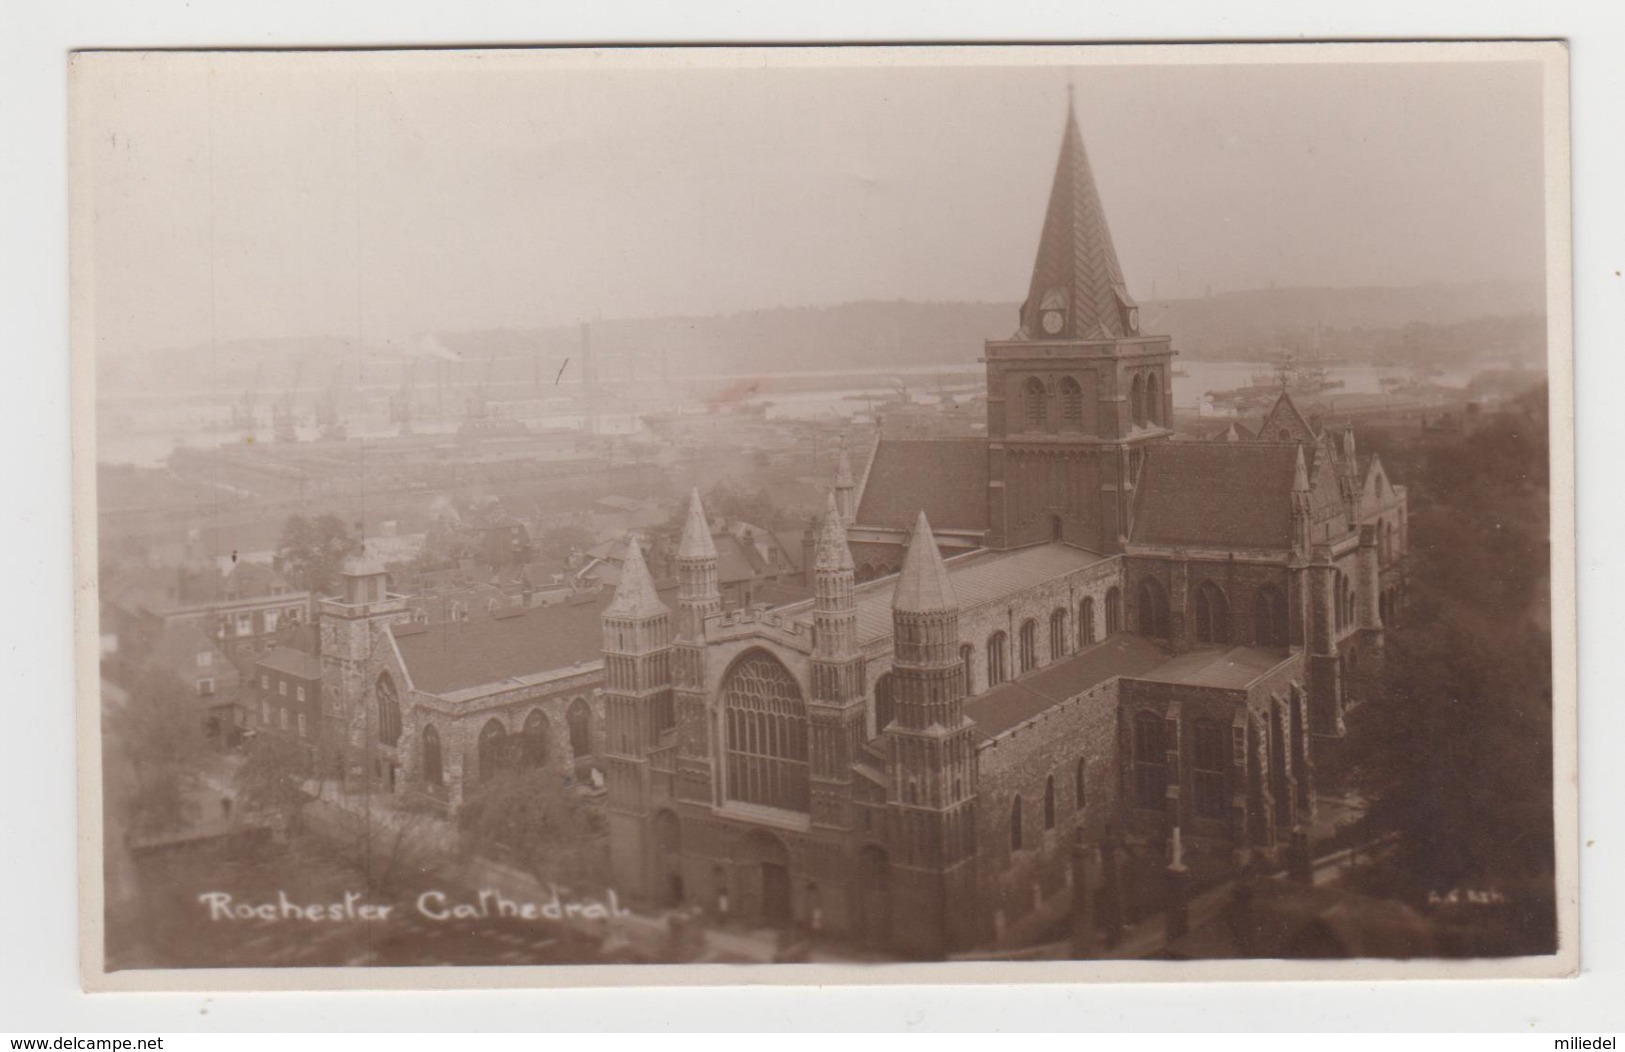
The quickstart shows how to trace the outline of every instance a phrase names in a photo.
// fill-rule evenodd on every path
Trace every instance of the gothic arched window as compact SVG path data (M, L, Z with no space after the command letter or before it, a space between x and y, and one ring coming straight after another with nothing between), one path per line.
M1195 595L1195 627L1197 641L1205 643L1226 643L1229 639L1228 602L1221 588L1210 580L1205 580L1197 587Z
M1055 827L1056 800L1055 781L1052 774L1046 781L1043 803L1044 828L1049 831Z
M1095 642L1095 606L1093 598L1089 597L1084 599L1080 605L1078 624L1078 638L1080 648L1090 645Z
M594 754L592 737L592 718L591 711L585 699L578 697L571 702L566 712L566 718L572 755L577 760Z
M397 692L391 676L386 672L379 676L376 687L377 718L378 739L383 744L393 746L398 742L402 728L401 711Z
M506 729L499 720L493 717L483 726L478 739L478 747L479 775L482 782L492 779L508 766L509 753Z
M1105 609L1106 631L1108 635L1115 634L1122 631L1122 603L1120 589L1114 585L1107 592L1105 598Z
M1168 609L1166 594L1160 583L1152 577L1145 577L1140 583L1136 596L1139 634L1152 638L1166 638L1170 635Z
M519 744L521 762L528 767L543 767L547 762L549 751L549 744L545 716L540 709L533 709L525 719Z
M888 672L880 676L875 683L875 727L877 735L883 732L895 717L894 681L892 673Z
M1007 677L1006 652L1007 646L1007 636L1001 631L990 636L986 645L987 671L987 681L990 688L1004 682Z
M1022 813L1023 809L1022 799L1019 794L1013 799L1010 816L1010 845L1012 851L1020 851L1023 847Z
M1086 759L1080 757L1076 762L1074 774L1074 798L1076 810L1081 812L1085 807L1087 795L1086 776Z
M1167 750L1164 741L1164 720L1154 712L1142 711L1135 717L1133 738L1135 790L1136 805L1141 808L1162 809L1167 787Z
M1043 381L1036 377L1030 377L1024 385L1023 391L1025 410L1025 420L1028 431L1044 431L1048 429L1048 397Z
M1132 379L1130 404L1131 414L1131 422L1136 426L1142 425L1145 421L1145 385L1143 376L1137 373Z
M1050 657L1052 661L1063 657L1067 652L1068 635L1066 622L1067 612L1064 608L1056 608L1051 614L1049 624L1049 637Z
M1084 424L1083 393L1081 386L1075 378L1068 376L1061 381L1060 391L1063 425L1070 429L1081 430Z
M1255 592L1254 635L1256 646L1281 647L1288 645L1288 620L1286 599L1274 586L1262 586Z
M778 660L758 649L740 659L725 678L722 693L726 720L727 794L730 799L804 813L810 804L806 706L798 684Z
M1161 423L1162 415L1162 395L1160 379L1156 371L1148 374L1145 396L1147 420L1153 424Z
M1229 807L1227 796L1228 736L1224 727L1213 720L1198 720L1193 729L1194 745L1193 769L1194 806L1196 814L1204 818L1222 819L1227 816Z
M432 725L425 725L422 735L422 777L425 784L431 786L439 786L443 784L443 763L441 743L437 729Z
M1019 674L1024 674L1033 670L1037 666L1036 647L1036 622L1029 618L1021 626L1019 632Z

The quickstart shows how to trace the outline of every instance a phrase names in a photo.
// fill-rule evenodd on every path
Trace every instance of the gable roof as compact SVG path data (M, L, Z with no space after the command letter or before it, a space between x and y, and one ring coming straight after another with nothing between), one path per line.
M416 689L426 693L443 694L489 684L501 686L504 682L600 660L602 643L601 615L612 598L605 590L583 600L536 607L502 618L423 625L401 624L392 626L398 651Z
M1287 390L1283 388L1272 408L1260 426L1256 436L1262 441L1279 441L1281 431L1287 431L1287 441L1315 442L1318 436L1314 428L1297 407Z
M919 513L925 512L938 533L960 530L985 531L988 527L988 452L985 438L963 438L934 440L880 440L875 447L855 518L855 525L906 530L912 528Z
M976 723L979 736L984 740L992 739L1078 694L1117 676L1134 676L1154 668L1167 660L1170 654L1164 646L1147 638L1129 634L1118 634L1034 672L1004 683L965 702L964 713Z
M1139 481L1131 539L1138 543L1274 550L1290 548L1293 481L1298 460L1298 446L1284 443L1174 442L1155 443L1148 449Z

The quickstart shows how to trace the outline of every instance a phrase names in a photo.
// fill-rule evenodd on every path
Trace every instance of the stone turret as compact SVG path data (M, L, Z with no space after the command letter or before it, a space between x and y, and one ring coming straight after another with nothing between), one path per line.
M698 488L691 491L688 513L676 555L675 566L678 584L677 601L678 606L677 633L681 639L698 639L703 637L703 620L722 611L718 574L718 556Z

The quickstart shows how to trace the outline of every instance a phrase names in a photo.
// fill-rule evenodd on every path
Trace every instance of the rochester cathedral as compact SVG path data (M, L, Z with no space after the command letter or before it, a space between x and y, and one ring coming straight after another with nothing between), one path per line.
M1031 280L1013 337L986 342L986 438L880 442L855 469L844 454L811 555L812 600L723 612L713 540L696 492L676 560L678 590L663 600L633 543L613 599L603 610L603 766L615 884L624 895L773 927L802 926L912 956L940 956L992 944L1071 895L1072 845L1127 838L1156 851L1177 838L1188 854L1233 863L1268 857L1314 817L1316 750L1343 734L1343 713L1380 661L1384 628L1399 603L1407 501L1376 458L1357 453L1351 432L1314 428L1283 391L1255 439L1203 442L1173 439L1170 339L1141 332L1138 306L1125 285L1075 119L1070 109Z

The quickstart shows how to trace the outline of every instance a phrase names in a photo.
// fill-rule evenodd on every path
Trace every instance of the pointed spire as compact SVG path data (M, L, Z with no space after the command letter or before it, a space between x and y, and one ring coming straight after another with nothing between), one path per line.
M846 443L844 435L840 443L838 462L836 472L835 483L836 487L850 487L854 485L854 480Z
M635 533L629 537L627 553L622 565L619 582L613 600L605 609L603 616L624 619L641 619L669 612L668 608L659 600L642 552L640 538Z
M837 571L854 569L854 563L847 540L845 525L840 514L833 491L827 498L825 515L815 554L814 571Z
M1296 447L1296 456L1294 472L1293 493L1308 493L1310 489L1306 464L1302 444Z
M1079 129L1070 87L1061 149L1027 299L1021 310L1021 339L1108 339L1135 335L1131 313L1137 305L1128 293Z
M709 525L698 489L695 487L691 492L691 496L688 513L677 554L681 559L717 559L717 552L711 534Z
M919 514L906 554L893 599L893 610L914 613L929 613L956 610L958 606L951 583L923 509Z

